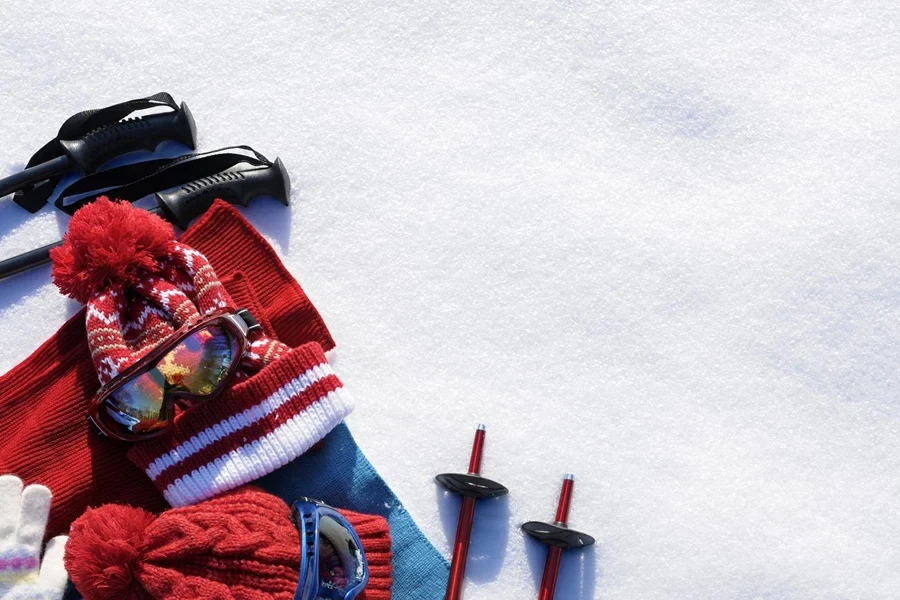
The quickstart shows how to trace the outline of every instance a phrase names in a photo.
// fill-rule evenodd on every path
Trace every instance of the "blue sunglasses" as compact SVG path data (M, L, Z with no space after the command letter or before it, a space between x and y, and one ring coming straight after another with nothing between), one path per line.
M308 498L301 498L292 504L292 513L300 534L300 566L298 587L293 600L352 600L363 591L369 580L368 566L362 545L351 524L335 509L319 501Z

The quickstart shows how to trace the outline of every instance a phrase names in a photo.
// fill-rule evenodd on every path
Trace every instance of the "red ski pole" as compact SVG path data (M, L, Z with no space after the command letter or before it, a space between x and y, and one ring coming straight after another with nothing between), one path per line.
M549 546L538 597L541 600L553 600L561 561L562 553L564 549L584 548L595 543L594 538L588 535L568 528L568 517L574 485L574 476L570 474L564 478L555 518L553 523L534 521L523 524L522 528L528 535Z
M462 496L462 502L453 549L450 571L445 600L461 600L469 547L474 519L477 499L498 497L508 493L507 488L498 483L480 476L486 431L484 425L479 425L475 435L467 474L446 473L437 476L436 480L448 490Z

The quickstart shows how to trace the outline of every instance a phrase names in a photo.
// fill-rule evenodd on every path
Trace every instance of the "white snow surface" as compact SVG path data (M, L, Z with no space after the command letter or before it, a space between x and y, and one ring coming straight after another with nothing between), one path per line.
M290 210L263 199L242 212L269 238L323 315L338 343L334 364L359 403L349 423L361 446L435 546L449 557L458 505L435 487L435 473L464 470L476 424L488 425L484 474L510 487L509 498L479 507L466 599L535 598L544 552L518 532L522 521L552 518L562 476L571 471L577 477L570 524L598 538L592 551L565 556L557 599L875 599L900 597L900 227L897 210L900 193L900 6L884 0L777 2L430 2L69 2L4 2L0 9L1 171L16 171L71 113L165 90L189 104L198 123L201 150L246 143L289 166L294 188ZM0 371L26 357L78 308L57 293L44 269L0 284ZM6 199L0 205L0 258L58 238L66 221L49 208L33 218Z

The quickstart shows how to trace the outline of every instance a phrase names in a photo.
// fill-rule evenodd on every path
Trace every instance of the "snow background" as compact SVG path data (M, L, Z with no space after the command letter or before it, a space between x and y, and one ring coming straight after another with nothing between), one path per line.
M0 9L1 168L15 171L74 112L165 90L188 102L198 123L201 151L244 142L287 164L295 186L290 213L269 199L244 211L272 242L327 320L338 343L335 364L359 403L349 423L361 446L435 545L449 556L458 504L435 487L433 474L464 469L476 423L489 426L484 473L511 488L509 499L480 507L469 567L468 599L535 598L544 551L518 533L519 522L552 517L563 473L577 475L571 524L598 537L593 551L565 558L558 599L771 598L900 598L900 373L900 248L897 230L900 145L900 11L886 1L736 2L438 2L406 7L367 2L88 2L62 2L5 2ZM0 284L0 370L6 371L33 350L77 308L49 285L47 268ZM65 220L48 209L33 218L7 200L0 204L0 258L58 239Z

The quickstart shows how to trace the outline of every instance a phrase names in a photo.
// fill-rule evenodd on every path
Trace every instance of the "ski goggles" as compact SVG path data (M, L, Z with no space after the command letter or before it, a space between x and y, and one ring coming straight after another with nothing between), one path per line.
M248 343L247 334L260 326L247 310L240 310L235 313L223 311L214 312L188 323L134 364L122 372L101 388L89 405L89 419L102 434L123 441L140 441L163 435L172 428L177 406L183 410L209 400L222 392L237 371Z
M333 508L319 501L308 498L299 498L292 506L292 514L300 534L300 565L298 586L293 600L353 600L363 591L369 580L368 566L362 545L357 534L347 519Z

